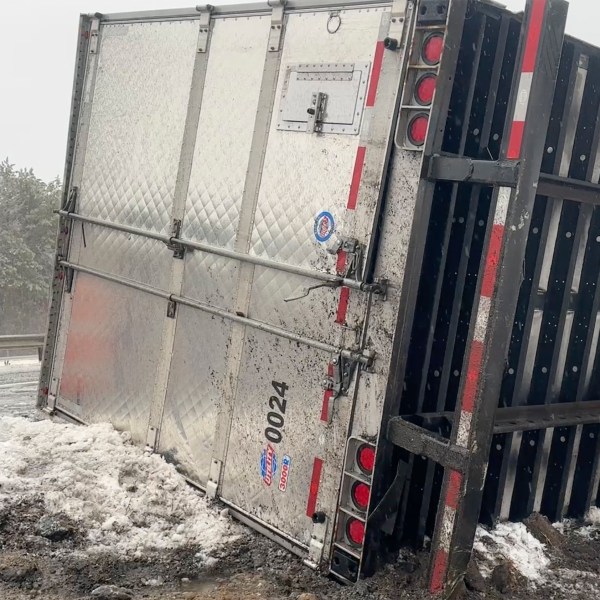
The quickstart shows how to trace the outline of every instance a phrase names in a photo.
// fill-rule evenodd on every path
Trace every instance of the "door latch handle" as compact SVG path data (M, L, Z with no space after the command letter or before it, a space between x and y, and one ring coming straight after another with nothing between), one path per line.
M314 290L325 287L334 288L340 287L342 282L340 281L335 281L331 282L326 282L307 287L303 287L299 295L284 298L284 302L290 302L298 300L306 297Z

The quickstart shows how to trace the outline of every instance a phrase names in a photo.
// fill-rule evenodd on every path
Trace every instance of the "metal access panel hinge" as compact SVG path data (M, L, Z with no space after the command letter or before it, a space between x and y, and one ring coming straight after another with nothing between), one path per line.
M313 527L309 544L308 555L304 562L308 567L315 569L319 568L323 556L328 525L329 520L324 512L317 512L313 517Z
M269 2L270 7L272 5L271 26L268 43L268 52L279 52L283 27L284 12L285 0L278 0L275 2Z
M201 13L199 21L199 31L197 43L197 53L203 53L207 52L210 32L210 24L211 14L214 7L211 5L207 5L203 6L197 6L196 10Z
M211 465L209 473L209 477L206 486L206 495L210 498L216 498L220 480L222 472L223 465L222 461L216 459L212 459Z
M99 19L93 19L91 23L89 35L89 54L96 54L98 50L99 31L100 21Z
M185 248L182 244L177 241L180 236L182 227L182 221L179 219L174 219L171 226L170 238L168 243L166 243L167 247L168 248L173 251L174 258L179 259L183 259L185 255Z
M323 121L325 115L327 99L327 95L320 92L316 92L312 94L311 103L307 110L308 117L306 133L319 133L322 131Z

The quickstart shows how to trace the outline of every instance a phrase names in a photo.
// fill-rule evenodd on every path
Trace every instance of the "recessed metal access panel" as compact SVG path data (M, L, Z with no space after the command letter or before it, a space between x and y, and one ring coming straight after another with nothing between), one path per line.
M371 63L365 63L334 63L289 65L286 70L286 75L280 99L278 129L311 133L331 133L355 135L359 132L365 99L366 87Z

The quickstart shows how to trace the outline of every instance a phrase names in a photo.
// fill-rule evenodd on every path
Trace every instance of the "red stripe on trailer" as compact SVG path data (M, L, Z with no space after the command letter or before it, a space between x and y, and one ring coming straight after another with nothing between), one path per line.
M327 389L324 393L321 413L320 418L321 421L327 423L329 422L329 404L333 395L333 390Z
M524 135L525 122L519 121L515 121L512 125L507 153L507 159L517 159L520 157Z
M487 255L481 292L481 296L488 298L492 297L495 288L497 271L498 268L504 235L504 225L500 224L494 224L490 239L490 243Z
M451 471L449 481L445 504L454 510L456 510L458 506L459 499L463 478L462 474L457 471Z
M337 256L336 268L336 272L338 275L342 275L345 273L347 257L347 253L343 250L339 250Z
M439 549L436 554L433 564L430 582L430 593L437 594L443 591L445 576L448 564L448 552L444 549Z
M483 354L483 344L475 340L472 344L470 353L466 379L461 406L461 409L466 412L472 413L474 408L479 381Z
M522 72L530 73L534 72L541 36L543 23L547 0L533 0L533 4L531 18L528 32L522 68Z
M336 316L335 323L340 324L345 324L348 309L350 290L348 287L342 287L340 291L340 296Z
M376 45L375 53L373 61L373 65L371 73L371 77L366 102L366 107L372 107L375 103L378 85L382 67L384 48L384 41L378 41Z
M358 197L363 168L365 160L366 148L365 146L359 146L357 150L350 188L347 205L347 209L352 210L356 208Z
M313 467L309 491L306 513L308 517L312 518L316 510L317 498L319 490L320 481L323 462L321 458L315 457Z

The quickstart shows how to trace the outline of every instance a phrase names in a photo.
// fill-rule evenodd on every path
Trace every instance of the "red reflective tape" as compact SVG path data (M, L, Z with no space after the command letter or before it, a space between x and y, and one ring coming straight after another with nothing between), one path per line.
M350 290L348 287L342 287L340 291L340 296L336 316L335 323L340 324L345 324L348 309Z
M375 103L378 85L380 77L382 66L384 50L384 41L378 41L376 45L375 53L373 61L373 65L371 73L371 78L367 95L366 104L367 107L372 107Z
M522 68L522 72L530 73L534 72L540 42L543 23L547 0L533 0L533 4L530 22L528 31Z
M482 297L491 298L493 294L496 282L496 278L500 257L504 235L504 225L498 224L494 224L491 235L489 247L487 255L481 293Z
M524 135L525 122L521 121L515 121L512 125L509 140L509 144L507 152L507 159L517 159L520 157Z
M483 354L483 344L476 340L472 343L467 370L467 374L461 407L462 411L472 413L475 405Z
M433 594L437 594L442 592L444 587L444 582L448 564L448 552L444 549L439 549L435 556L432 569L430 583L430 592Z
M321 414L319 419L323 422L329 422L329 404L333 395L333 390L327 389L324 393Z
M337 255L336 270L337 275L343 275L346 269L347 255L346 251L342 250L339 250Z
M319 490L320 480L323 462L321 458L315 457L313 467L309 491L306 513L308 517L312 518L315 512L316 512L317 498Z
M457 471L452 470L450 473L449 482L447 491L445 505L455 510L457 509L462 483L463 477L461 473Z
M356 208L364 163L365 159L366 147L360 145L357 150L350 188L347 205L347 209L352 210Z

